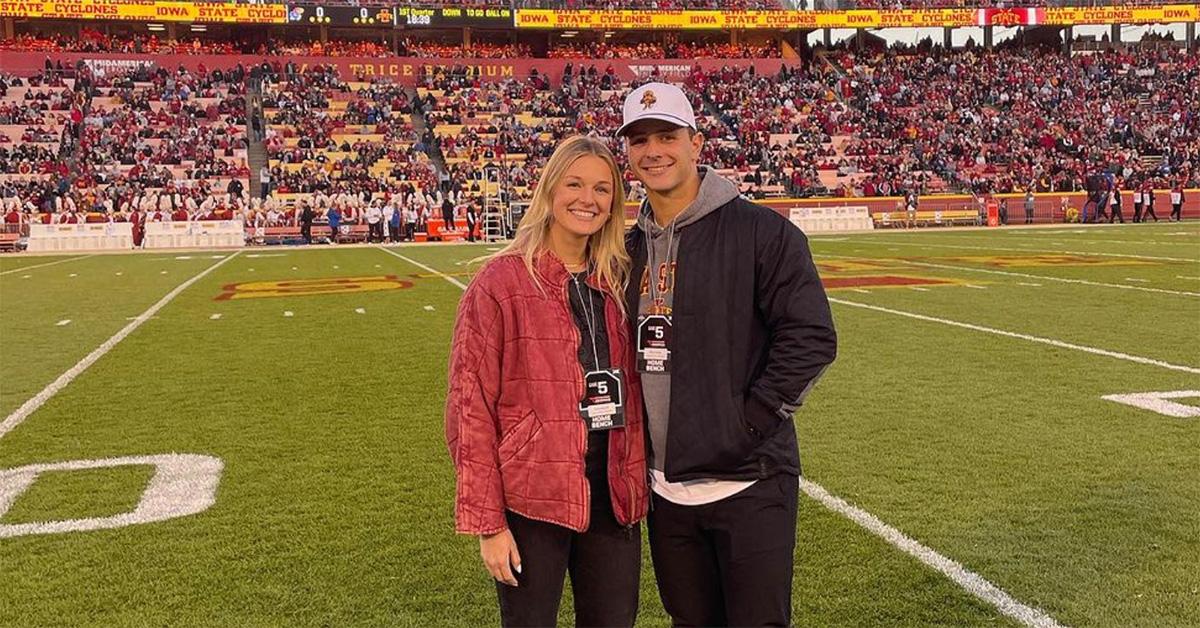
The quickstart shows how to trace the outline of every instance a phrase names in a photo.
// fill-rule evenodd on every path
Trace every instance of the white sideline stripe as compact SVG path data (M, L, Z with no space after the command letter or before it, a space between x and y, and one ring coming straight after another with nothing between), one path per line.
M928 292L929 290L930 289L916 286L910 286L910 289L915 291Z
M1092 286L1170 294L1184 296L1200 297L1200 293L1120 284L1112 284L1087 280L1038 275L1020 272L975 268L971 267L904 260L897 259L898 262L916 266L992 274L1069 283ZM1038 286L1042 284L1021 283L1017 285L1032 286Z
M965 287L975 289L987 289L985 286L981 286L972 284L964 284Z
M1039 283L1022 282L1018 282L1018 285L1022 286L1033 287L1040 287L1043 285Z
M1062 348L1085 352L1163 368L1195 374L1200 374L1200 368L1184 365L1178 365L1159 360L1065 342L1053 339L1014 332L909 312L830 297L830 302L897 315L924 321L932 322L1040 343Z
M1042 628L1054 628L1062 626L1043 610L1022 604L995 585L951 559L909 537L899 530L885 523L870 513L846 502L812 481L800 478L800 488L804 493L830 510L846 517L890 544L944 575L973 595L997 608L1001 613L1027 626Z
M439 276L448 282L458 287L463 290L467 290L467 286L458 280L443 273L431 267L388 249L381 246L375 248L377 248L383 252L398 258L425 270Z
M51 398L81 374L186 289L220 266L238 255L238 251L214 264L172 290L90 353L10 414L0 424L0 439L14 429Z
M68 262L94 257L96 255L92 254L71 258L64 259L46 263L21 267L0 272L0 276L18 272L26 271L38 268L46 267Z
M854 288L851 290L858 293L866 294L870 294L872 293L868 290L858 288Z
M994 606L1002 613L1028 626L1040 628L1062 628L1059 624L1045 612L1022 604L988 581L954 561L908 537L900 531L867 512L851 505L814 482L801 478L799 482L801 490L807 495L831 510L845 516L860 526L950 578L954 582L976 597ZM415 262L411 262L457 285L465 290L466 286L437 270Z
M1038 275L1027 273L978 268L963 266L925 262L896 258L888 258L892 261L914 266L983 273L1044 280L1084 285L1178 295L1200 297L1200 293L1129 285L1125 284L1112 284L1087 280ZM864 259L872 259L854 256L821 254L813 256L819 258ZM1018 282L1018 285L1040 287L1042 284ZM1177 278L1189 279L1189 277L1177 276ZM1191 277L1193 279L1200 279L1200 277Z
M1163 261L1185 262L1190 263L1200 263L1200 259L1192 258L1182 258L1101 252L1041 250L1026 248L1018 248L995 246L980 246L916 242L906 242L886 240L874 238L855 241L860 243L887 244L892 244L904 246L912 246L924 248L935 247L973 250L994 251L1012 251L1024 253L1038 252L1053 254L1063 254L1087 256L1097 256L1127 258Z
M1125 278L1125 281L1127 281L1139 283L1149 283L1149 280L1141 278Z
M1181 391L1154 392L1104 395L1102 399L1152 411L1167 416L1178 418L1193 418L1200 417L1200 406L1189 405L1175 402L1169 399L1200 397L1200 390L1185 390Z

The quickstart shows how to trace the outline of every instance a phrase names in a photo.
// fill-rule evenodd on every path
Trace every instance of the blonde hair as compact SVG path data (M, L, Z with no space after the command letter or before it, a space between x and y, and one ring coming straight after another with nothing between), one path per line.
M608 165L613 181L612 205L608 219L603 227L589 237L584 258L598 277L602 286L615 300L621 313L625 314L624 293L630 271L631 261L624 244L624 213L625 195L624 180L610 150L601 140L587 136L577 135L563 140L557 147L540 174L533 197L512 241L494 256L520 255L535 284L542 287L534 266L534 259L548 248L548 234L553 221L553 202L555 190L572 164L581 157L590 156L600 157Z

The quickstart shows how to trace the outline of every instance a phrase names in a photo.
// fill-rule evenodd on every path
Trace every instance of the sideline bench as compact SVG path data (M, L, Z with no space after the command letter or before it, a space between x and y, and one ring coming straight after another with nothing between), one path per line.
M916 211L915 222L918 227L965 225L979 225L979 216L977 212L972 210L938 210L936 211ZM877 212L872 217L874 223L877 228L884 227L905 227L908 223L907 211Z

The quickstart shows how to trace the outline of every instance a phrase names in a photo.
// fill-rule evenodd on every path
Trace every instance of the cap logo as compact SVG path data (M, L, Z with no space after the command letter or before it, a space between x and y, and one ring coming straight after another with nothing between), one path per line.
M643 106L644 110L651 108L658 101L653 91L648 90L644 92L640 102Z

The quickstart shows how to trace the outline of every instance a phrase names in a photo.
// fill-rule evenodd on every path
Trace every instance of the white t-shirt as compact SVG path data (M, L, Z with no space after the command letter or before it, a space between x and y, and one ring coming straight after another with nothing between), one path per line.
M690 506L702 505L716 502L734 495L752 486L758 480L734 480L702 479L679 482L667 482L664 472L651 468L651 488L656 494L670 502L681 505Z

